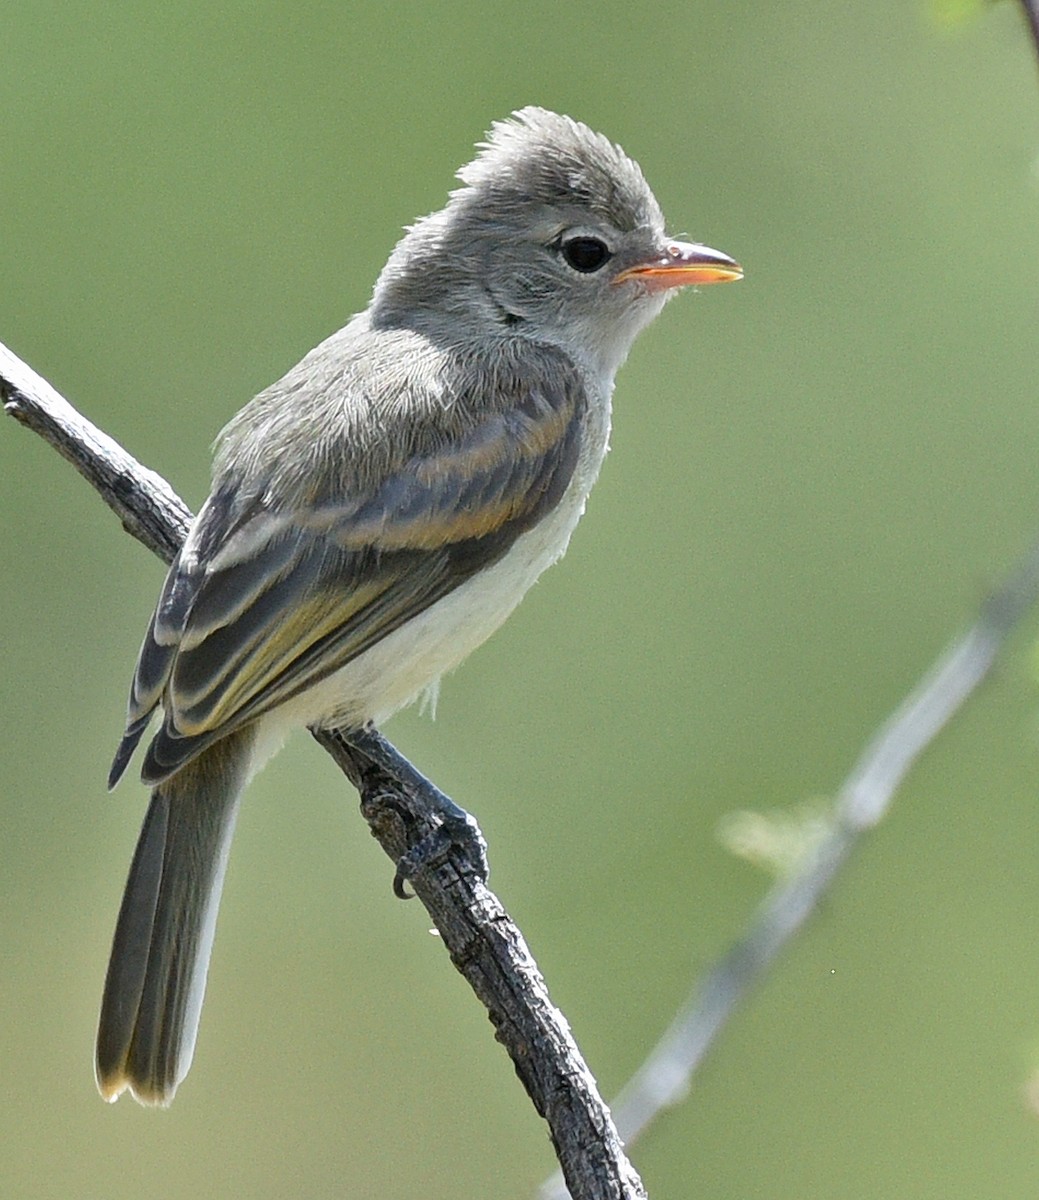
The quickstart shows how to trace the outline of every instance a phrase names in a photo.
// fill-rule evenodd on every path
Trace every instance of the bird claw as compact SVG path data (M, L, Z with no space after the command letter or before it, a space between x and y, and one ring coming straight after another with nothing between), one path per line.
M489 873L486 841L475 819L466 811L455 806L455 811L446 812L438 828L414 845L398 862L393 882L394 894L401 899L411 899L413 894L407 890L406 883L422 871L443 861L453 849L459 849L467 861L470 871L476 875L482 883L486 883Z

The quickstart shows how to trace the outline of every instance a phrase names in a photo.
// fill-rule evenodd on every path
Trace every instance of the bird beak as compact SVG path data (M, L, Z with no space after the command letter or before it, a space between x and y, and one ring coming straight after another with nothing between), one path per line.
M630 280L639 280L648 290L657 291L688 285L735 281L743 278L743 270L732 258L718 251L702 245L673 241L668 243L665 252L661 257L637 264L622 271L614 280L615 285Z

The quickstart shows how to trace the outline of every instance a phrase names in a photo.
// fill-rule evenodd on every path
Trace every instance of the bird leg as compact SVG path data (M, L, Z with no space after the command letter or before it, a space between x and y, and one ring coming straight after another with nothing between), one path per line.
M474 817L456 803L420 772L372 725L340 734L344 740L373 764L411 792L439 822L438 828L411 847L398 861L392 889L399 898L410 898L404 883L422 870L441 860L454 846L460 849L482 881L486 883L489 873L486 841Z

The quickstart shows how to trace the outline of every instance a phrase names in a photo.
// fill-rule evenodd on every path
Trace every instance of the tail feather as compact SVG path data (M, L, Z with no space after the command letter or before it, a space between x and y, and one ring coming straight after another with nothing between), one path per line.
M96 1050L96 1077L102 1096L113 1101L127 1088L142 1104L169 1105L192 1060L221 891L240 793L245 782L252 732L240 731L215 744L154 790L131 866L116 928L101 1009Z

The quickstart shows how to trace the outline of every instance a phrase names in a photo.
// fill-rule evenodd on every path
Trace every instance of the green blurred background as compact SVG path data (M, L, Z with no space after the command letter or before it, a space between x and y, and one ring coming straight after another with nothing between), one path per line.
M210 441L228 416L364 303L402 224L438 206L489 121L531 101L566 111L609 133L640 160L676 231L710 242L744 262L746 281L678 300L637 346L617 386L614 450L565 564L548 575L504 629L444 686L436 722L405 713L387 729L401 747L479 817L492 846L493 883L521 924L607 1095L616 1091L665 1025L695 976L741 929L768 882L714 840L718 818L733 809L787 806L834 788L867 737L1038 529L1039 73L1016 6L1008 2L951 26L920 2L739 4L451 4L7 2L0 17L0 337L196 506L206 493ZM146 795L132 780L108 798L103 781L121 726L129 672L162 572L50 449L11 423L0 426L4 752L0 772L0 1195L7 1197L526 1197L554 1164L546 1138L483 1014L448 965L421 909L392 899L391 872L330 763L300 735L253 786L239 823L195 1067L168 1113L101 1104L91 1078L92 1038L108 943ZM1026 1090L1039 1061L1039 705L1029 652L1034 620L976 704L932 750L812 926L727 1032L684 1106L666 1116L633 1154L654 1197L1001 1198L1036 1194L1039 1122Z

